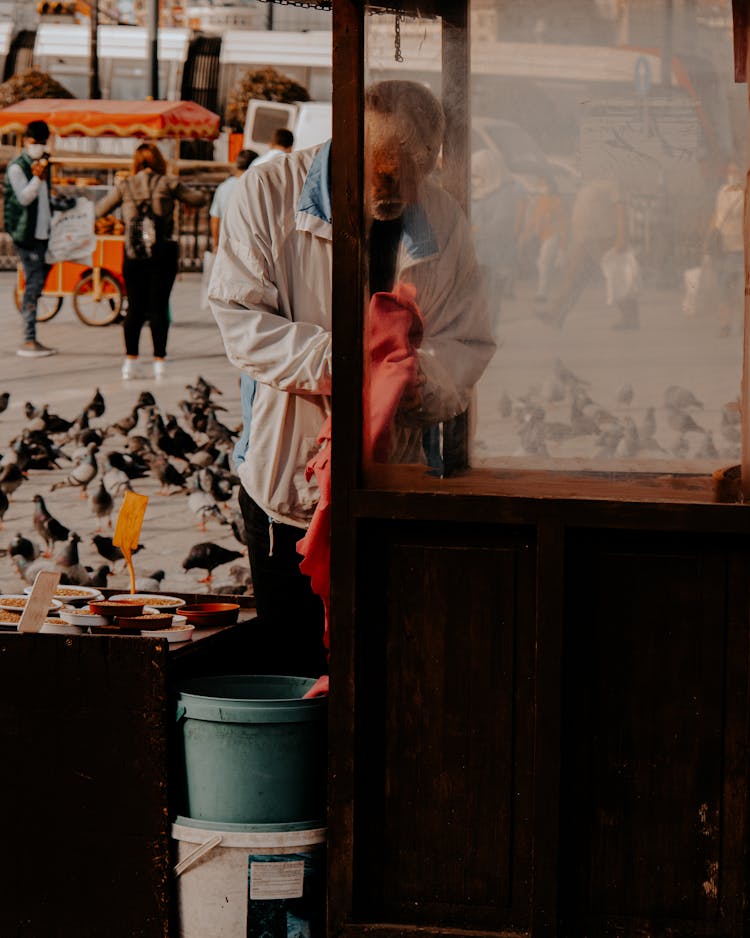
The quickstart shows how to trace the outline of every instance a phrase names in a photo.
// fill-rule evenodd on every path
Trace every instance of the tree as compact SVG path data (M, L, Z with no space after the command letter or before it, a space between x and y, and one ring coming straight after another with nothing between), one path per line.
M28 98L64 98L69 99L75 97L71 92L45 72L32 68L16 74L0 85L0 107L6 107Z
M271 67L246 71L229 99L226 114L226 121L234 131L243 131L249 99L257 99L285 103L310 100L309 94L303 86Z

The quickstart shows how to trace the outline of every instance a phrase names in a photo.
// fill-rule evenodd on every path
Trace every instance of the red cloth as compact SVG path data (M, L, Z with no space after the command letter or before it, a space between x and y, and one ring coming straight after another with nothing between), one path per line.
M418 389L418 369L416 351L423 337L423 319L414 301L415 287L399 283L392 293L376 293L371 300L367 326L370 367L365 408L365 429L364 450L365 460L386 461L390 452L393 420L402 399L414 396ZM324 645L330 649L329 626L330 590L331 420L329 416L321 429L318 439L321 448L305 468L308 481L314 472L321 496L306 535L297 544L297 552L301 555L300 570L310 577L312 590L322 598L325 612ZM308 695L328 692L327 677L323 676Z
M325 614L324 645L329 648L330 565L330 526L331 481L330 466L331 444L331 419L329 415L322 428L317 441L322 446L317 454L308 462L306 469L306 477L309 481L314 472L319 489L320 495L313 517L305 535L297 544L297 552L304 558L300 563L300 570L310 578L313 591L322 598Z
M418 388L418 367L416 351L423 338L423 318L414 301L416 289L410 284L397 284L392 293L377 293L372 296L367 326L368 330L369 374L365 389L365 424L364 455L365 461L386 462L390 454L393 420L402 400L414 395Z

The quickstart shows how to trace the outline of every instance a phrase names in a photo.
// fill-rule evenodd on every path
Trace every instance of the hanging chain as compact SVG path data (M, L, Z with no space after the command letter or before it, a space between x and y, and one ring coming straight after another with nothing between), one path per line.
M395 62L400 63L404 62L401 49L401 22L402 18L400 13L396 13L395 18L394 47L394 58Z
M290 6L302 9L317 9L323 12L331 12L332 8L332 4L331 0L258 0L258 2L267 3L272 3L281 6Z

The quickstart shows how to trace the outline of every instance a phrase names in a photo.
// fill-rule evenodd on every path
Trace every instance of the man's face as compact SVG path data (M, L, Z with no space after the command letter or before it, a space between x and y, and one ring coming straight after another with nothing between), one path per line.
M425 174L417 165L400 140L400 136L390 119L385 115L370 113L367 117L365 127L365 206L368 215L376 220L389 221L400 217L406 206L417 201L419 185Z

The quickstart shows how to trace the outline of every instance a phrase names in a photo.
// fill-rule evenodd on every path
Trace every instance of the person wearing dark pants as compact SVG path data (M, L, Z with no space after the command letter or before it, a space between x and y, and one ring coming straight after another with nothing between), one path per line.
M150 325L155 363L166 359L170 318L169 311L169 299L178 269L178 245L176 241L163 241L154 245L151 258L145 259L124 259L123 272L128 299L128 308L123 324L126 354L130 358L138 360L141 331L147 320Z
M21 307L23 323L23 342L16 353L24 357L43 357L55 354L56 350L42 345L36 338L37 305L50 269L45 259L50 232L51 216L48 170L49 155L46 151L49 134L48 125L43 121L32 121L25 130L23 152L8 165L4 188L4 228L11 238L24 271L25 285Z
M296 544L305 533L302 528L269 520L268 514L254 502L244 489L240 488L239 505L245 526L258 620L257 636L253 642L252 665L254 671L316 677L327 671L326 651L323 644L324 610L322 600L311 591L309 578L300 571Z
M157 380L165 376L169 319L169 297L178 269L178 244L174 237L174 209L177 201L193 206L200 206L208 200L205 194L186 186L175 176L167 175L164 157L154 143L144 143L136 148L133 159L132 176L118 179L113 190L96 204L96 217L100 218L121 204L125 233L125 257L123 271L128 297L128 311L124 320L125 357L122 369L123 381L140 377L139 354L139 339L144 322L149 320L153 344L153 375Z

